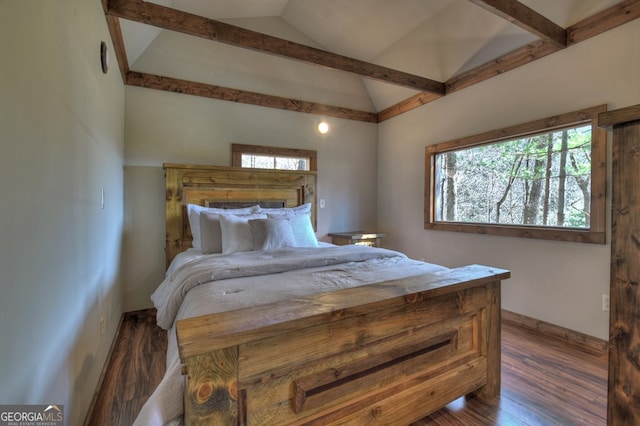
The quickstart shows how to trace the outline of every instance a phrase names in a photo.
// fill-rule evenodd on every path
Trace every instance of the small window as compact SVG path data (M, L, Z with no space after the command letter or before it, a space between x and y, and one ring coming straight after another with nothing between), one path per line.
M236 144L232 144L232 166L237 167L288 170L298 170L317 171L317 156L316 151L287 148Z
M425 202L425 228L454 231L597 243L604 243L605 237L604 217L605 171L605 132L596 125L598 112L606 111L605 107L598 107L462 139L426 147L426 163L425 182L429 190Z

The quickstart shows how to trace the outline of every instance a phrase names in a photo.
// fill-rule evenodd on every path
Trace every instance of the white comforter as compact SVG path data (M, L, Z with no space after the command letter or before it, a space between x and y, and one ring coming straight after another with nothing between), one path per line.
M175 320L184 318L263 304L388 280L444 270L441 266L415 261L398 252L361 246L350 245L315 248L300 248L258 252L246 252L227 255L200 255L187 253L179 259L180 265L172 264L165 279L154 293L152 299L157 310L158 324L169 331L169 342L167 354L167 369L163 380L142 409L134 425L146 425L179 424L182 420L184 379L181 375L175 328Z

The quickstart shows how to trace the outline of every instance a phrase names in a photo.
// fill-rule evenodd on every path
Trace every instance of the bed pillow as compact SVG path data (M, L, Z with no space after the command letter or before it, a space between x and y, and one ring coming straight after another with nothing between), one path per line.
M192 247L198 250L202 249L201 240L200 217L200 213L205 212L223 214L248 214L257 213L259 209L258 205L245 208L232 209L212 208L202 206L193 204L187 204L187 214L193 240L192 241Z
M262 250L266 236L266 221L274 219L253 219L248 221L252 231L254 243L254 251Z
M214 213L207 211L200 212L200 237L201 251L203 254L222 253L222 237L220 221L220 216L230 213L219 214L221 213ZM248 216L244 214L237 214L237 216Z
M302 214L310 214L312 205L311 203L307 203L302 205L290 208L284 207L286 208L260 208L260 213L265 213L273 217L278 216L288 216Z
M254 241L254 250L270 250L288 247L296 247L296 242L291 225L288 219L284 218L274 218L270 219L258 219L250 220L249 223L252 229Z
M288 220L291 226L295 240L296 247L318 247L318 242L311 221L310 214L299 214L288 217Z
M253 219L266 219L266 215L262 214L244 215L222 214L219 218L221 231L222 251L225 254L239 252L250 251L254 251L254 238L251 226L249 225L249 221Z
M287 247L318 247L319 244L311 223L310 215L306 214L302 215L294 215L286 217L274 216L268 215L268 219L260 219L250 220L249 223L252 229L254 240L254 250L269 250Z

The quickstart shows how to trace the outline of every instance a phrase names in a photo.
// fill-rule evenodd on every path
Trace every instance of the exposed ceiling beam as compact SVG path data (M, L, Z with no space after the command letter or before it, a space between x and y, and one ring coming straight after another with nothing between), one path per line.
M451 78L445 82L447 95L506 72L558 51L562 49L549 41L537 41L508 53L498 58ZM567 29L567 40L569 46L583 41L631 21L640 18L640 0L625 0L577 23ZM381 122L428 103L418 94L402 101L384 110L379 113L379 121ZM435 100L431 98L428 102Z
M377 113L357 110L280 97L167 77L130 71L119 22L120 15L112 11L131 4L140 9L140 0L102 0L108 24L124 83L130 85L243 103L261 106L368 122L381 122L402 114L438 99L444 95L460 90L526 64L560 50L564 47L546 37L541 40L530 44L449 79L446 83L442 83L443 93L421 92ZM625 0L617 4L569 27L566 31L568 45L573 45L640 17L640 0ZM151 17L147 9L147 19L154 21L173 18L169 16ZM497 0L469 0L475 3L503 3ZM166 9L151 3L144 3L151 5L153 12L158 8ZM180 26L185 24L174 23L168 26ZM189 15L207 21L212 21L193 15ZM149 23L143 20L134 19L139 22ZM118 6L109 13L109 7L113 8ZM186 27L193 27L190 23Z
M474 68L468 71L453 77L446 82L446 95L463 89L511 70L558 51L560 48L554 44L546 41L537 41L508 53L494 60ZM404 100L399 103L379 112L379 121L381 122L389 119L433 101L439 98L425 96L426 94L417 94Z
M547 41L539 40L508 53L496 59L455 76L449 79L446 83L446 93L449 94L460 90L524 65L548 55L556 52L561 49L556 45Z
M425 104L439 99L441 97L428 93L419 93L379 112L378 117L379 121L381 122L417 108Z
M556 24L547 18L530 8L515 0L468 0L483 8L536 35L544 40L550 41L560 47L566 47L567 43L567 37L566 30Z
M126 76L129 70L129 66L127 57L125 44L123 38L119 19L116 17L107 15L106 18L110 34L112 41L123 82L126 82Z
M329 116L352 120L378 123L378 113L361 111L299 100L233 89L219 86L133 71L128 71L125 83L129 85L203 97L227 101L299 112Z
M590 38L628 22L640 18L640 0L625 0L575 24L567 28L568 44L572 45Z
M444 83L337 54L242 28L197 15L140 0L107 0L107 14L130 20L235 46L304 62L346 72L367 78L417 90L444 95Z

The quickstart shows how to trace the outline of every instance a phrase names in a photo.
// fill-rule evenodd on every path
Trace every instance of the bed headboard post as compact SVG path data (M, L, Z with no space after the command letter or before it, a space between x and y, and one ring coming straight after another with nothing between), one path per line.
M166 221L166 240L165 244L166 260L166 268L177 253L185 250L182 247L183 212L182 211L182 172L179 168L165 167Z
M187 216L187 204L207 205L213 202L244 202L257 204L268 201L282 201L288 208L312 202L311 218L314 229L317 229L316 189L317 175L316 171L300 171L255 169L232 167L165 163L163 167L165 171L166 211L166 267L177 254L191 247L192 239Z

